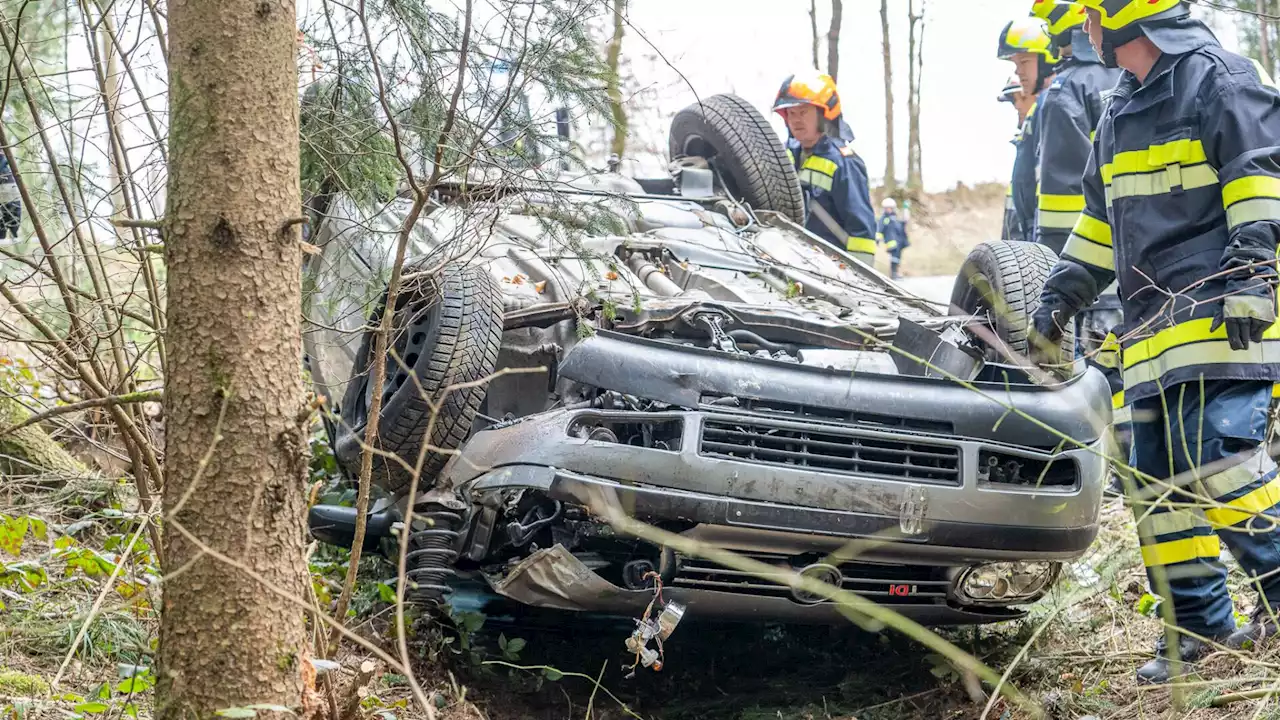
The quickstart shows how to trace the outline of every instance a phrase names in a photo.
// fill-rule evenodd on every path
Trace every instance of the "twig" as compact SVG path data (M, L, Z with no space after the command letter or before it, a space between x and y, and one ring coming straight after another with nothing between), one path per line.
M592 720L592 712L595 698L598 691L601 686L601 682L608 665L607 658L602 664L600 671L594 682L593 689L591 693L584 717L584 720Z
M1212 707L1222 707L1237 702L1268 697L1276 694L1275 688L1265 688L1225 694L1214 698L1210 703Z
M376 671L378 666L374 661L366 660L361 665L358 673L349 686L348 695L342 713L337 720L358 720L360 716L359 710L360 703L363 698L360 691L366 688Z
M163 396L163 391L141 391L132 393L91 399L55 407L32 415L23 421L0 431L0 436L7 435L18 430L54 417L90 408L160 401Z
M121 218L112 220L112 224L117 227L128 228L134 228L160 230L164 229L164 220L159 220L133 219Z
M1014 670L1039 637L1050 625L1062 610L1064 606L1057 606L1053 611L1037 629L1022 647L1001 676L985 706L979 720L985 720L996 701L1002 688Z
M544 672L549 671L557 673L562 676L580 678L592 682L595 688L603 691L620 706L624 713L638 720L645 720L627 705L607 688L602 686L596 679L589 675L582 673L562 671L558 668L546 665L524 666L497 660L484 661L481 665L495 665L519 670Z

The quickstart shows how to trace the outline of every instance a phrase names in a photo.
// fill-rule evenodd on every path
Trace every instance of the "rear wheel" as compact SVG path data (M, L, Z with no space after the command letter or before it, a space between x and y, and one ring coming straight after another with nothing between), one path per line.
M1023 357L1027 356L1031 347L1028 335L1031 317L1040 304L1040 294L1058 257L1050 248L1037 243L1014 241L992 241L979 244L968 255L955 282L951 300L952 314L987 316L998 337L1013 351ZM1073 356L1074 334L1069 327L1062 340L1065 357Z
M745 201L754 208L779 212L798 222L804 222L804 200L793 164L788 158L786 149L769 123L754 106L738 96L722 94L712 96L679 111L672 120L669 136L669 152L671 159L688 156L700 156L708 159L718 172L730 194Z

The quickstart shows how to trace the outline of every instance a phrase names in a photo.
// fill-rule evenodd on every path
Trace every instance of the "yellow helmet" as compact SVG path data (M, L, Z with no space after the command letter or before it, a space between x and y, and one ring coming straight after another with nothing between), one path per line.
M1007 60L1018 54L1025 53L1038 54L1051 64L1057 63L1057 56L1052 50L1049 36L1044 21L1038 18L1027 17L1013 20L1006 24L1000 33L997 58Z
M1034 0L1032 7L1032 14L1046 22L1048 33L1055 45L1059 46L1070 43L1070 31L1083 26L1086 17L1086 10L1084 4L1077 2L1068 2L1061 0Z
M1085 7L1101 11L1101 24L1104 31L1118 31L1142 22L1175 18L1184 16L1190 12L1183 0L1079 0Z

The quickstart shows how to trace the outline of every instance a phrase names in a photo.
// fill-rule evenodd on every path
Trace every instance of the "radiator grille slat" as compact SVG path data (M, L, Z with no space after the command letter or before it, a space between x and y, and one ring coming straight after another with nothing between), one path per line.
M810 468L834 473L869 476L897 480L960 484L960 448L913 439L889 439L864 436L835 427L817 426L801 429L781 427L766 420L721 417L705 420L699 450L704 455L771 465Z
M887 604L900 603L945 603L950 582L946 577L946 569L941 567L902 565L881 565L872 563L846 562L838 565L842 575L842 588ZM789 558L782 556L748 554L748 556L778 567L781 573L764 577L725 568L703 559L683 558L671 586L767 597L792 597L792 592L782 571L800 571L812 558Z

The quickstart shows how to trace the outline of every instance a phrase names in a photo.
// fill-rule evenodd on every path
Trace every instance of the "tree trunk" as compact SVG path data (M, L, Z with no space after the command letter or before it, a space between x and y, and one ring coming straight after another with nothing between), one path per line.
M819 51L819 37L816 13L816 0L810 0L810 7L809 12L811 23L812 55L813 66L815 70L821 70Z
M0 435L0 477L35 475L45 471L51 476L47 479L52 484L59 484L68 478L88 475L89 471L77 460L38 426L32 425ZM30 412L16 400L0 394L0 432L30 419Z
M923 67L923 49L925 0L920 0L920 12L916 13L916 0L908 0L909 24L908 49L909 59L909 88L908 103L909 123L908 146L908 173L907 182L908 190L917 195L922 189L922 156L920 140L920 86Z
M884 176L884 187L887 194L892 194L896 189L896 168L894 126L894 105L892 59L889 21L888 16L888 0L881 0L880 7L884 81L886 132L886 162Z
M842 0L832 0L832 7L831 18L827 38L828 42L827 67L827 73L834 80L838 80L839 58L839 42L842 17Z
M1266 15L1259 15L1259 37L1260 59L1262 66L1266 69L1268 73L1272 72L1271 52L1270 50L1269 23ZM1265 2L1262 5L1264 14L1268 8Z
M208 719L219 709L264 703L295 708L307 703L314 681L302 610L283 596L305 598L304 526L307 447L301 415L304 407L301 358L299 225L288 220L300 214L295 0L174 0L169 3L170 162L164 236L168 273L169 365L165 391L166 459L164 550L165 579L160 634L157 718L164 720ZM258 711L257 719L285 717L287 713Z
M613 34L607 49L606 63L609 70L607 92L614 128L610 151L620 161L623 157L625 151L628 127L621 93L620 56L624 32L625 0L613 0Z

